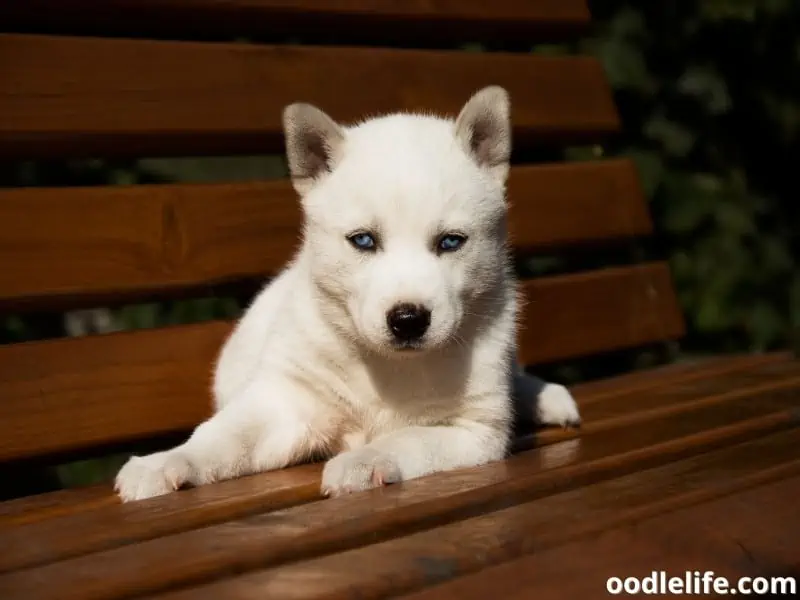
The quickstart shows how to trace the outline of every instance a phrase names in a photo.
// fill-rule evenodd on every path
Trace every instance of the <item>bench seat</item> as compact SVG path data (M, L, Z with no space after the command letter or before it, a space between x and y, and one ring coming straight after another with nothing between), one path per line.
M107 486L57 492L0 504L0 598L106 599L142 596L162 598L382 598L411 592L413 598L481 597L491 591L510 597L559 598L579 593L602 594L608 577L645 576L658 567L680 577L685 570L711 570L728 577L775 575L797 566L794 503L784 501L800 491L800 362L782 353L674 365L576 386L574 390L586 422L578 433L547 428L518 443L518 450L508 461L428 477L338 499L319 498L319 463L193 489L123 506Z

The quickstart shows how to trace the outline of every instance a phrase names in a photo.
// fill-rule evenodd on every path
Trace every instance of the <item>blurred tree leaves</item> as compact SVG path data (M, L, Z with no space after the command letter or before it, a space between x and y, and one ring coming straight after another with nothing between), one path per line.
M603 62L609 82L615 89L626 89L640 92L644 94L654 94L658 88L659 82L649 71L640 47L646 42L647 30L642 14L634 8L622 6L606 23L604 34L584 40L580 47L581 51L595 55Z
M606 154L626 156L634 160L667 252L690 329L688 348L692 351L759 351L787 345L798 322L798 275L796 266L798 217L793 171L800 162L800 3L787 0L680 0L668 3L643 3L630 0L598 0L589 3L596 22L594 34L579 45L579 51L592 53L602 61L618 101L624 134L606 148ZM588 158L573 150L567 158Z
M734 19L748 21L753 21L760 11L775 16L780 16L786 14L795 0L699 0L699 7L702 16L710 20Z

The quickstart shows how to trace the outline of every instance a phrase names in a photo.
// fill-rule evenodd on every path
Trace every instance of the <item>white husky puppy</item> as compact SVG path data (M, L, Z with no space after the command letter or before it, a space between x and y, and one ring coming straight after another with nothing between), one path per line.
M471 97L455 120L422 115L396 114L344 127L310 104L288 105L283 114L287 154L293 184L301 199L304 216L303 242L292 262L256 298L222 349L213 380L215 415L199 426L185 443L171 450L131 459L118 474L115 488L125 501L165 494L185 484L201 485L256 472L278 469L315 457L330 458L322 471L322 493L338 495L447 470L480 465L503 458L509 446L513 412L511 394L538 392L538 421L568 426L580 422L576 405L565 387L531 381L514 365L518 297L507 246L505 186L509 168L511 133L508 94L500 87L487 87Z

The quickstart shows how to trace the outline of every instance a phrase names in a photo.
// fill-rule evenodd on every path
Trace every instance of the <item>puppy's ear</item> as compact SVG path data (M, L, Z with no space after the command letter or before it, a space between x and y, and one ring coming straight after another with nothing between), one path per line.
M315 106L303 103L295 103L286 107L283 112L283 125L285 137L286 153L293 186L302 197L311 190L320 176L330 172L338 159L344 140L344 131L332 118Z
M473 157L478 165L490 171L495 178L505 184L508 175L511 150L511 127L509 95L503 87L491 86L482 89L474 94L465 104L456 120L455 127L456 136L467 153Z

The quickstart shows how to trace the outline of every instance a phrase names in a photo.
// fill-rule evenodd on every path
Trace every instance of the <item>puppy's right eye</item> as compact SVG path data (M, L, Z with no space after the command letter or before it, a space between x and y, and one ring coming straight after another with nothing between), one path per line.
M365 251L370 251L375 249L376 243L374 236L367 232L359 232L347 237L348 241L357 249Z

